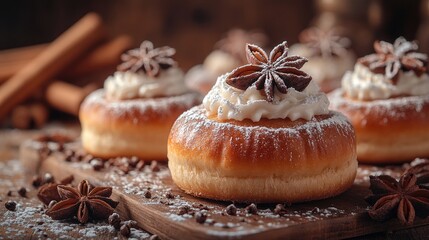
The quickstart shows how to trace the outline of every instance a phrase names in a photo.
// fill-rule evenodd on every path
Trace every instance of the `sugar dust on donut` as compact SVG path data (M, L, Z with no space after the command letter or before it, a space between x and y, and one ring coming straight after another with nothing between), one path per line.
M248 63L230 72L218 77L217 82L203 100L203 104L184 112L176 121L171 130L168 141L168 152L169 166L174 182L187 193L200 197L219 200L245 202L300 202L328 198L342 193L353 184L357 167L355 134L352 126L343 114L328 110L329 102L327 97L311 79L309 75L300 69L306 62L305 58L297 56L288 56L288 44L284 42L274 48L269 55L256 45L248 44L246 48Z

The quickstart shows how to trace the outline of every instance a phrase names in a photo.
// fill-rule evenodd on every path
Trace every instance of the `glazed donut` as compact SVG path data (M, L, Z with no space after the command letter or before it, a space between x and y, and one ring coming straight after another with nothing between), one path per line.
M359 162L371 163L400 162L409 161L418 157L429 157L429 95L425 96L403 96L395 98L365 101L354 100L346 97L343 90L339 89L332 92L329 96L331 103L331 108L344 114L349 118L356 131L357 151Z
M167 155L167 140L170 129L177 117L185 111L201 102L201 97L196 93L187 93L182 95L176 96L141 99L136 99L113 101L106 99L104 90L97 90L89 95L82 104L79 113L82 129L81 137L83 146L86 151L96 157L107 158L121 156L136 156L143 159L165 160Z
M299 202L326 198L337 195L350 187L354 180L357 166L354 133L353 128L344 116L335 112L317 116L311 121L301 119L293 121L286 119L263 119L257 123L250 120L238 121L234 120L222 121L207 117L206 109L200 106L191 109L179 117L173 126L168 141L168 152L169 166L174 182L187 193L206 198L229 201L250 202Z

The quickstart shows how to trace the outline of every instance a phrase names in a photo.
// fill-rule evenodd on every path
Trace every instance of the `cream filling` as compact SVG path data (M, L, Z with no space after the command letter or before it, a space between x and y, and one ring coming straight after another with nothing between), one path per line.
M429 77L427 73L423 74L419 77L412 71L404 72L400 71L398 78L397 84L393 84L390 79L386 78L384 74L376 74L372 72L364 65L357 63L355 66L354 71L346 73L342 80L342 87L348 97L360 100L367 100L386 99L397 96L404 95L416 96L429 94Z
M188 90L184 82L184 72L178 68L171 68L161 72L160 75L156 78L148 76L142 72L135 73L130 71L122 72L117 71L106 79L104 86L106 93L106 97L110 99L123 100L121 99L144 98L149 98L163 96L171 96L180 95L188 91Z
M328 112L329 101L326 95L322 93L316 83L312 82L301 92L289 87L287 94L283 94L275 90L274 102L268 102L265 97L261 93L254 85L243 91L235 88L227 84L225 80L228 74L219 77L212 89L203 100L203 104L207 111L209 116L217 116L217 118L223 120L232 119L237 120L250 119L255 122L259 121L261 118L274 119L283 119L288 118L293 121L300 118L310 120L314 115L327 114Z

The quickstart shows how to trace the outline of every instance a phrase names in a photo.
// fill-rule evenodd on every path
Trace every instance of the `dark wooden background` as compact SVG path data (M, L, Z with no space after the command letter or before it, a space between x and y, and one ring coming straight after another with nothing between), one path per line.
M152 40L156 46L169 45L177 49L176 57L180 65L186 69L203 61L204 57L212 50L214 43L220 39L227 30L236 27L247 29L259 29L265 32L270 39L270 47L283 40L287 40L291 43L296 42L299 32L310 24L316 19L321 10L334 12L346 26L354 36L355 50L361 55L370 52L373 39L382 39L391 40L401 35L409 39L416 38L422 14L422 0L275 0L238 0L234 1L226 0L215 0L209 1L187 0L176 1L172 0L124 0L120 1L108 0L41 0L25 1L0 1L0 49L5 49L52 41L57 36L86 13L90 11L98 12L103 18L108 28L109 34L114 35L125 33L133 36L136 41L136 45L144 39Z

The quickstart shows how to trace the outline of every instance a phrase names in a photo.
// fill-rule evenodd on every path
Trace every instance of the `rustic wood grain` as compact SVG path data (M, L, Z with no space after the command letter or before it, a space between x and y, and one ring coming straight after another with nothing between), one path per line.
M34 171L45 172L50 172L55 176L64 176L73 174L77 180L88 179L93 185L107 185L115 187L113 197L121 202L117 210L121 215L136 220L141 228L165 238L204 239L221 239L226 237L232 239L259 239L263 238L272 239L282 239L286 238L295 239L340 239L360 236L380 232L400 231L407 228L400 225L396 219L385 222L376 222L370 219L366 212L367 205L364 200L365 196L369 194L368 185L364 175L369 172L386 172L392 175L399 175L401 167L387 168L382 168L370 166L360 166L358 177L353 187L343 194L337 197L325 200L293 205L287 208L288 213L283 217L277 217L268 209L273 209L274 205L259 205L259 215L247 215L244 210L245 205L239 205L238 216L229 216L222 213L225 207L231 203L213 201L196 198L184 193L173 184L166 164L161 164L159 172L151 172L147 167L141 172L125 175L114 173L110 168L99 171L92 170L89 164L79 162L70 163L64 161L65 155L60 152L55 152L47 158L42 160L37 155L37 144L33 141L26 141L21 148L21 160L24 166ZM184 204L190 205L201 204L208 207L209 221L204 224L197 223L193 216L181 217L177 215L177 208ZM417 219L414 225L414 230L403 232L397 236L415 236L417 227L429 224L429 219L423 220ZM145 198L142 193L147 187L151 188L153 198L149 199ZM176 195L176 199L168 199L163 196L169 191ZM68 147L79 149L79 143L73 143ZM315 207L319 208L319 212L309 214ZM41 164L37 168L37 161L41 160Z

